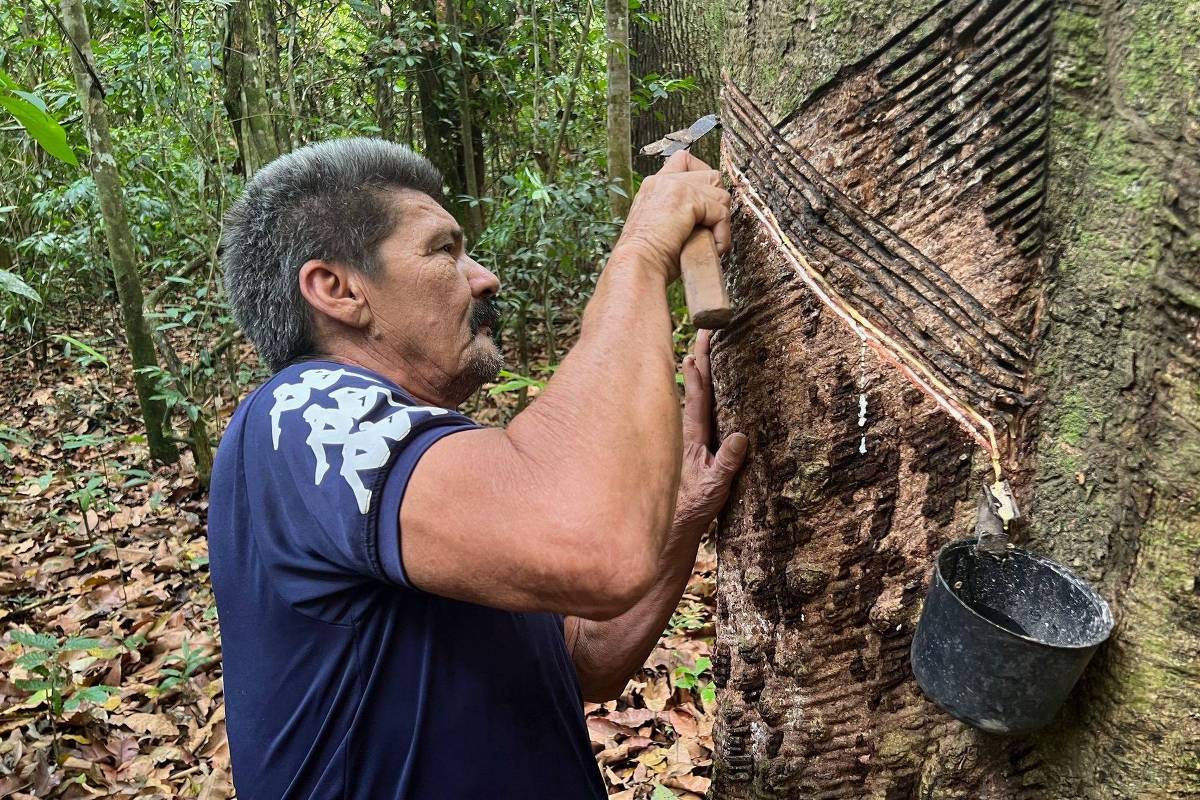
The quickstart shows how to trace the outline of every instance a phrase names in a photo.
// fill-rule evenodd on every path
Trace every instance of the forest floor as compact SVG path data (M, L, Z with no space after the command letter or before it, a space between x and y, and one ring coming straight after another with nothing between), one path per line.
M186 456L178 465L147 470L131 378L54 354L38 365L29 353L6 347L0 365L0 724L0 798L169 797L216 799L232 797L223 699L219 623L208 577L205 491ZM611 795L624 800L701 798L709 786L714 705L707 661L712 634L715 555L706 543L681 606L641 672L616 702L584 706L593 747Z

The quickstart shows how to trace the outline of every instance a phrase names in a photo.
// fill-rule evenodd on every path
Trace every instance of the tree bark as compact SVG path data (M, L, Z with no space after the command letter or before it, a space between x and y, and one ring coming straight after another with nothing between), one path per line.
M227 28L224 49L223 80L225 88L224 101L240 152L244 176L248 178L260 168L280 154L260 60L259 27L252 0L237 0L228 8L226 18Z
M457 91L446 87L440 71L447 56L440 46L440 38L437 34L439 20L434 0L418 0L414 5L414 10L423 15L430 27L429 37L421 46L423 59L416 71L424 153L441 172L449 189L450 210L461 223L467 223L466 212L458 198L466 192L466 176L459 154L462 150L459 134Z
M631 72L640 79L652 74L672 79L693 78L695 85L693 90L670 93L646 110L637 110L632 116L632 139L634 150L659 139L667 133L688 127L697 119L718 110L720 87L720 53L724 23L723 2L719 0L646 0L640 10L658 17L656 21L632 25ZM719 137L710 135L700 140L691 150L698 157L715 167L719 160ZM661 158L649 156L634 156L634 166L641 175L653 174L661 165Z
M629 17L627 0L606 0L607 72L608 79L607 104L608 175L611 185L609 193L611 211L614 218L624 219L630 207L632 196L632 161L630 119Z
M1200 488L1200 147L1195 85L1200 53L1191 41L1195 5L1187 0L1050 4L921 0L897 6L812 2L800 16L780 0L731 0L724 61L734 83L764 110L766 126L729 89L723 108L727 172L738 187L734 253L727 266L736 319L713 343L719 426L751 436L750 457L719 528L718 619L713 671L720 691L713 792L717 798L1185 798L1200 793ZM759 191L818 273L888 333L939 359L933 368L998 427L1000 454L1027 520L1014 531L1017 543L1054 558L1090 580L1110 602L1119 623L1050 729L1028 737L1002 738L980 733L948 717L922 696L911 675L909 649L934 554L942 544L969 534L979 485L991 474L980 448L923 392L917 390L808 289L749 206L743 183ZM860 425L859 392L869 399L865 425Z
M464 205L465 225L468 241L476 242L483 229L482 207L479 202L480 190L477 170L479 166L477 162L469 77L465 70L462 51L457 0L449 0L446 4L448 28L450 32L452 56L457 76L457 93L460 128L459 137L461 144L465 194L471 199Z
M155 350L144 315L142 290L135 252L135 247L125 205L122 186L113 151L103 90L96 80L87 17L81 0L61 0L61 8L75 82L83 113L90 154L90 170L96 186L110 259L133 369L133 378L146 429L149 451L153 461L172 463L178 455L165 434L166 413L163 401L154 399L155 379L140 370L158 366Z

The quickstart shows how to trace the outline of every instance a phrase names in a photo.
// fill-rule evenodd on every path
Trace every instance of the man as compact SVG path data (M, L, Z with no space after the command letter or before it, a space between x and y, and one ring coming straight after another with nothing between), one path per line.
M377 140L351 139L311 145L275 161L256 175L225 221L222 260L233 314L275 376L241 403L222 441L213 475L209 529L211 564L224 641L224 686L235 784L241 798L604 798L580 703L616 697L663 630L691 572L699 537L723 504L746 449L746 437L734 433L714 455L709 451L711 399L705 336L684 365L686 408L681 425L666 288L677 275L679 250L696 225L711 226L721 251L729 246L729 199L714 171L682 152L644 183L585 313L579 340L538 399L503 429L482 428L453 410L496 373L502 361L494 342L496 277L466 254L461 229L440 203L442 179L430 163L403 147Z

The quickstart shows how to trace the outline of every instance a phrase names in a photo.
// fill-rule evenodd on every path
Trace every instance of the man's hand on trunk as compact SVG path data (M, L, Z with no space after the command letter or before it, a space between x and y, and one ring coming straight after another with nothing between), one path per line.
M713 437L712 411L713 401L709 356L710 331L701 330L692 355L684 361L685 407L683 418L683 463L672 527L659 557L657 579L651 588L630 610L615 618L599 622L568 616L565 621L566 643L574 661L585 699L601 702L617 697L631 675L642 665L667 624L691 576L699 541L727 500L732 480L744 461L749 441L740 432L729 435L714 453L710 448Z
M672 537L698 538L706 531L727 500L733 479L743 464L748 447L748 439L741 433L733 433L720 442L715 454L710 448L713 443L713 393L709 355L711 331L699 330L692 354L683 361L685 394L683 420L683 437L684 449L681 475L672 527Z

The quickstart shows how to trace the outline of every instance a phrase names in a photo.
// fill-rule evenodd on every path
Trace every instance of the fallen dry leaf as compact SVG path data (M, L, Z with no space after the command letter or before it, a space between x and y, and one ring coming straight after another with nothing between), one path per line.
M178 728L172 721L162 714L142 713L132 713L120 719L118 723L137 733L146 734L161 737L169 737L178 735Z

